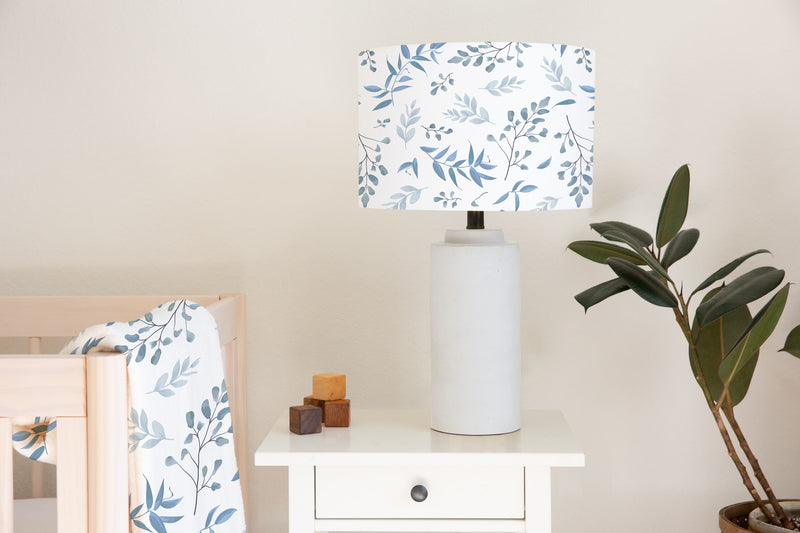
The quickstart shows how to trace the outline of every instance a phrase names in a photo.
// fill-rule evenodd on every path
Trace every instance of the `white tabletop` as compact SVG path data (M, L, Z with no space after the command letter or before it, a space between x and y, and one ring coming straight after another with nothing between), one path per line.
M289 431L288 413L278 419L255 453L255 465L260 466L324 465L434 464L439 465L510 465L574 467L584 466L584 454L559 411L522 411L522 429L511 434L488 436L465 436L445 434L429 429L429 413L417 411L352 410L350 428L323 428L320 434L296 435Z

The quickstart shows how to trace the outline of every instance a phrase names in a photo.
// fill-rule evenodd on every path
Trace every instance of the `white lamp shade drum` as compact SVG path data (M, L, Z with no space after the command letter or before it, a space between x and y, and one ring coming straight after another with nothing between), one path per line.
M384 47L359 51L358 200L362 207L403 210L490 211L544 211L592 206L594 103L594 53L586 48L566 45L487 41L470 43L430 43ZM501 230L448 230L444 242L433 244L431 251L431 428L457 434L494 434L515 431L520 425L520 272L518 244L505 242Z
M544 210L589 207L591 203L593 154L594 52L575 46L510 42L478 42L474 43L439 43L394 46L362 51L359 55L359 201L364 208L490 211Z

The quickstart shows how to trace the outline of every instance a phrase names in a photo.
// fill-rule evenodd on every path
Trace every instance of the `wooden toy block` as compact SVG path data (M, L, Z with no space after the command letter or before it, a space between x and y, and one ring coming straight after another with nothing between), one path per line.
M289 422L290 431L297 434L307 434L320 433L322 428L322 409L311 405L304 405L302 406L294 406L290 407Z
M350 427L350 399L342 399L340 400L336 400L326 401L324 407L325 413L326 427Z
M340 400L346 398L346 378L345 374L327 373L313 375L313 391L312 395L315 399L328 401L331 400Z
M303 402L304 405L311 405L320 408L322 412L322 423L325 424L325 413L324 406L326 402L323 400L319 400L311 396L305 396Z

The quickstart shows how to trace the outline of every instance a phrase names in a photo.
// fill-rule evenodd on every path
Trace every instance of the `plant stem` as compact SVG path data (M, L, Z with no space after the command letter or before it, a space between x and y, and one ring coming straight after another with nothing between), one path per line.
M682 309L674 308L676 319L689 345L689 355L696 373L695 377L700 385L709 408L724 442L729 456L734 463L741 477L744 484L754 501L767 519L776 526L781 524L773 512L768 509L758 492L738 454L734 446L728 430L720 413L720 406L716 404L708 388L700 363L688 318L688 306L683 299L683 297L679 292L678 297Z
M773 525L781 525L773 512L769 510L760 496L738 454L735 449L722 417L719 412L718 406L715 406L710 408L724 441L729 455L734 463L742 478L744 484L754 501L765 516Z
M737 438L740 446L750 464L756 478L763 488L782 527L792 530L793 528L790 522L767 480L757 460L745 438L743 433L735 418L733 408L728 404L724 404L722 410L730 426Z

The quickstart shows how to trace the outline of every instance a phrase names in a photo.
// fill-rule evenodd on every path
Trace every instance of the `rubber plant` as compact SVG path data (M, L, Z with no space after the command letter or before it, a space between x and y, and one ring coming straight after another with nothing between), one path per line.
M668 187L660 209L654 237L644 230L626 223L613 221L591 224L591 228L606 241L585 240L572 242L568 248L586 259L609 266L615 277L580 293L574 297L586 310L612 296L630 289L648 303L670 309L687 343L690 366L727 450L752 498L772 524L791 530L796 529L786 515L768 482L734 414L734 409L746 396L758 359L760 348L773 332L786 304L790 283L782 284L785 272L768 265L756 268L725 282L750 257L770 252L764 249L755 250L733 260L710 275L690 292L671 278L670 267L693 251L700 233L696 228L683 229L688 207L690 176L688 165L683 165L675 173ZM800 358L800 325L791 331L782 350ZM753 317L748 306L766 295L772 295Z

